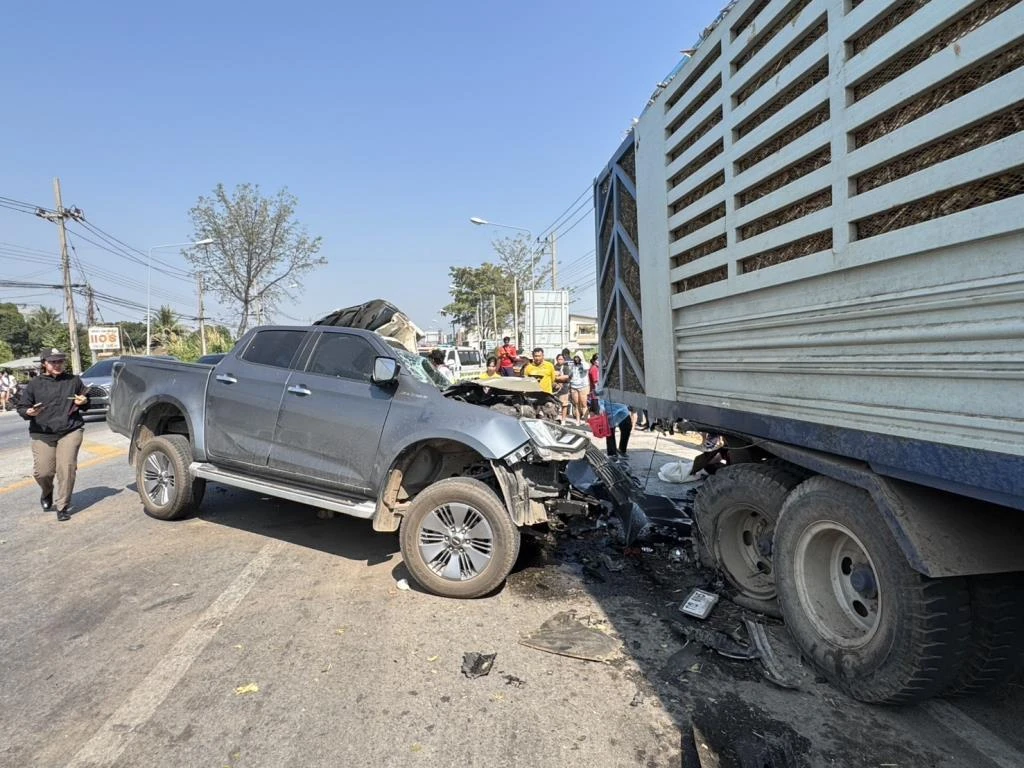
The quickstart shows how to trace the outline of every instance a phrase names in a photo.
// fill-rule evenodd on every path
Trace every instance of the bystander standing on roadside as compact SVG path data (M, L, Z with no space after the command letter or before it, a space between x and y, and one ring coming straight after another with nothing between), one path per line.
M429 358L435 368L444 378L450 385L454 380L454 376L451 370L445 363L445 352L439 349L435 349L430 352Z
M66 356L57 349L47 349L40 354L42 370L40 375L32 379L18 392L17 405L18 414L28 421L32 448L34 477L42 491L40 502L43 510L48 511L55 507L58 521L70 520L71 501L77 470L78 453L83 440L84 424L81 409L88 404L87 389L79 377L65 371Z
M16 389L16 382L9 370L5 369L0 372L0 412L6 412Z
M586 419L588 411L587 403L590 387L587 367L583 363L581 355L577 353L573 358L570 376L570 401L572 405L575 419L580 422Z
M484 373L480 375L481 379L501 378L502 374L498 370L498 360L494 357L488 357L486 363L486 369Z
M532 361L523 366L521 372L521 377L528 377L536 379L540 386L541 390L549 394L554 394L555 369L551 362L544 359L544 351L540 346L533 349L532 357Z
M600 379L600 368L598 355L595 353L590 360L590 366L588 370L588 378L590 391L588 401L588 407L590 411L595 413L599 412L597 401L597 395Z
M555 369L554 392L559 398L561 405L561 412L559 423L563 423L567 420L570 395L571 366L567 361L565 354L560 354L556 356Z
M513 376L515 363L518 358L518 351L516 346L511 343L510 337L504 337L502 346L498 349L499 371L500 375L505 376Z

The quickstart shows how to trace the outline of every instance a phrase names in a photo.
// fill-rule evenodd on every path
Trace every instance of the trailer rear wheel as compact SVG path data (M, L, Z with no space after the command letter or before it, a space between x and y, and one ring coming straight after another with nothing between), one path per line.
M784 504L774 537L776 583L784 619L797 644L823 675L854 698L871 703L904 703L940 694L957 676L967 651L971 628L967 583L964 578L929 579L912 570L867 493L833 479L819 476L808 480L795 489Z
M772 601L776 596L772 546L774 529L782 506L789 493L800 481L798 476L778 464L736 464L721 469L701 487L696 499L694 510L702 551L701 556L706 564L720 567L730 583L746 596L761 601Z
M959 674L946 693L952 696L968 695L985 692L1002 686L1019 672L1024 664L1024 607L1021 603L1021 596L1024 592L1024 573L1010 573L972 576L968 578L973 626L968 654Z

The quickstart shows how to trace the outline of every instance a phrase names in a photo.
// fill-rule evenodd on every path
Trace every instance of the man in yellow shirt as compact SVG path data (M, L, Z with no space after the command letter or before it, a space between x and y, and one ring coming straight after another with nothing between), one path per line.
M542 348L538 347L532 351L533 361L524 365L522 371L522 376L535 378L540 385L542 391L552 394L555 377L555 369L551 362L544 360L544 352Z

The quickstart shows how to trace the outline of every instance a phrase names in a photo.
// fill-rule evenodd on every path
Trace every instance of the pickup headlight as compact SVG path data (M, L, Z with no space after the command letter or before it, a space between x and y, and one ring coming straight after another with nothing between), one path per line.
M587 439L584 435L568 430L546 421L538 419L522 419L521 423L533 442L540 448L552 450L578 451L585 446Z

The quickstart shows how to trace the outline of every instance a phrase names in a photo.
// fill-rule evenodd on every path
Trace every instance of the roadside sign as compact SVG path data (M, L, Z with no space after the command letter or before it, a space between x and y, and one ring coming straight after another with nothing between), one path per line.
M90 349L96 351L120 351L121 347L119 327L114 326L112 327L91 327L88 329L89 345Z

